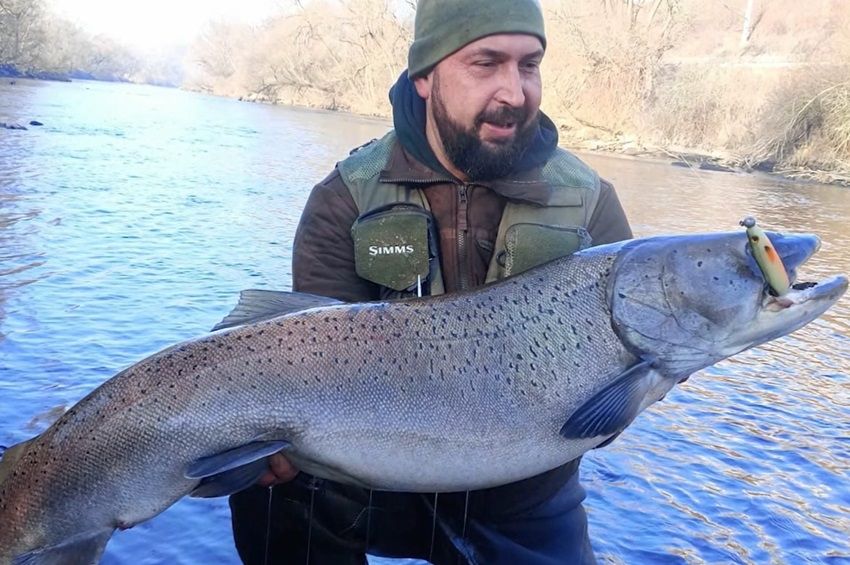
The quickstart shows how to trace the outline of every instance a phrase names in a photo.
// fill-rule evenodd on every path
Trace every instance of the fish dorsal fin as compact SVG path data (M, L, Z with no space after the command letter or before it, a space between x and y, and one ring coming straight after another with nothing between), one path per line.
M595 395L575 412L563 426L560 431L561 435L569 439L583 439L617 434L627 427L639 413L647 393L652 385L649 376L652 369L650 362L644 361L631 367L619 376L616 381Z
M191 463L185 473L185 477L189 479L201 479L222 473L254 462L271 455L288 447L290 443L283 440L263 441L254 442L220 453L198 459Z
M2 485L9 474L22 456L27 450L30 445L36 440L38 436L26 441L14 445L4 450L0 459L0 485Z
M225 318L214 327L212 331L263 321L287 314L316 307L329 306L343 304L343 302L330 298L306 293L252 289L242 291L237 305Z

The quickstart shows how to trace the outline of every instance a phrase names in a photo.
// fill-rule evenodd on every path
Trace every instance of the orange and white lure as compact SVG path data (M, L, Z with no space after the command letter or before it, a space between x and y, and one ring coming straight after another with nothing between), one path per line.
M746 217L740 222L741 226L745 227L752 252L768 284L777 296L784 296L790 289L790 280L781 258L767 235L756 223L755 217Z

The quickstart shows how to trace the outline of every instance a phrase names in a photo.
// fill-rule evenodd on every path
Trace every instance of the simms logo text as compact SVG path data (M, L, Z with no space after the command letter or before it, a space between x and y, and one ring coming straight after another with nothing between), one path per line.
M405 254L405 255L413 253L414 249L413 245L397 245L393 246L369 246L369 255L372 256L384 255Z

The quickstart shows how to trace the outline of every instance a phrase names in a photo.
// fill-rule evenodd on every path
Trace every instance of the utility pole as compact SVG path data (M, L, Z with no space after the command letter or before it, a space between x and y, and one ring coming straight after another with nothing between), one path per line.
M741 39L740 43L742 47L746 46L752 32L751 28L752 24L752 14L754 6L754 0L747 0L747 4L745 9L743 25Z

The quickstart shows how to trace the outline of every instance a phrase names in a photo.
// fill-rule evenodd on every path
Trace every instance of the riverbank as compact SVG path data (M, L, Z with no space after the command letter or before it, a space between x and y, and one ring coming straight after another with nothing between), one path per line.
M26 72L20 71L12 65L5 64L0 66L0 78L9 79L12 83L16 79L24 79L45 80L63 82L70 82L72 78L65 73L46 71L34 71Z
M752 162L742 157L726 153L703 151L698 149L682 147L665 147L642 143L632 138L614 139L598 137L586 137L573 135L568 131L561 129L560 145L566 149L575 151L609 155L617 157L665 162L672 166L707 171L735 173L764 173L791 181L799 181L841 186L850 188L850 170L844 171L826 170L803 166L794 166L770 160Z
M18 79L23 79L42 80L60 82L70 82L74 80L92 80L104 82L130 82L125 78L120 76L108 75L103 76L94 74L83 70L63 71L36 70L22 71L12 65L4 64L0 66L0 78L13 80Z

